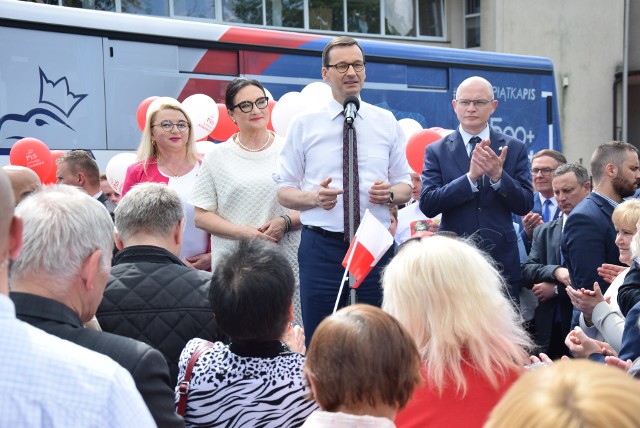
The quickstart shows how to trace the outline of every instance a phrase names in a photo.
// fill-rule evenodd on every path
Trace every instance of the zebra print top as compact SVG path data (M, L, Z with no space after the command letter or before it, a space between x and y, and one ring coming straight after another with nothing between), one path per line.
M284 352L270 358L245 357L234 354L227 346L220 342L216 342L213 347L202 353L193 369L188 395L185 419L186 427L214 426L237 427L300 427L309 415L318 408L316 403L306 398L306 391L302 378L302 367L305 357L293 352ZM194 339L188 342L181 354L179 364L178 384L183 380L186 367L193 352L204 340ZM176 388L176 403L179 396Z

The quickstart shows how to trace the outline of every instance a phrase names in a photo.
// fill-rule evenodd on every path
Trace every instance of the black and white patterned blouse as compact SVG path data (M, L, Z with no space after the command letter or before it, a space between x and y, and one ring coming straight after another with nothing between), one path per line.
M227 346L220 342L216 342L213 347L202 353L193 369L188 395L185 419L186 426L264 427L297 427L303 424L309 414L318 408L316 403L306 398L307 391L303 383L302 374L303 356L291 351L284 345L279 342L264 342L256 349L255 343L249 347L238 344ZM180 356L178 384L183 380L186 367L193 352L204 341L200 338L189 341ZM176 403L179 397L176 388Z

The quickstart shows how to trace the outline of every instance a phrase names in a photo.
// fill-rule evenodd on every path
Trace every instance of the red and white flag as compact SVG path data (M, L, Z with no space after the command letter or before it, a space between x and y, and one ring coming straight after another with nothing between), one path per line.
M371 214L367 209L356 232L342 264L356 279L353 289L358 287L377 263L387 251L393 243L393 237L385 226Z

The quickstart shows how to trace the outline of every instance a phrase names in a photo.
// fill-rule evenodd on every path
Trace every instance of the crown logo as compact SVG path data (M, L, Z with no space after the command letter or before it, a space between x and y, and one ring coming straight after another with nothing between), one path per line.
M69 90L69 86L67 78L63 77L54 82L48 78L41 68L39 68L40 78L40 91L39 102L43 104L47 104L55 108L67 117L69 117L75 108L88 94L82 94L76 95Z

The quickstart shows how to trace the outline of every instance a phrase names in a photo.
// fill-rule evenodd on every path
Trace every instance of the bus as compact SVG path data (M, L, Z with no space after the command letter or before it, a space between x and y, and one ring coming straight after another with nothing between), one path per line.
M0 0L0 156L8 162L7 156L13 143L24 137L36 137L53 150L85 149L93 152L102 168L115 153L136 150L140 136L135 113L141 101L152 96L169 96L181 101L193 94L206 94L219 103L224 103L224 91L229 81L238 76L259 79L276 100L287 92L299 91L307 85L321 80L321 51L332 36L192 21L37 4L28 2ZM548 58L456 49L360 38L366 61L366 78L362 99L391 111L397 119L412 118L425 128L434 127L453 129L459 124L451 105L458 83L470 76L480 75L492 82L499 105L491 120L491 127L524 141L530 154L545 148L562 150L553 64Z

